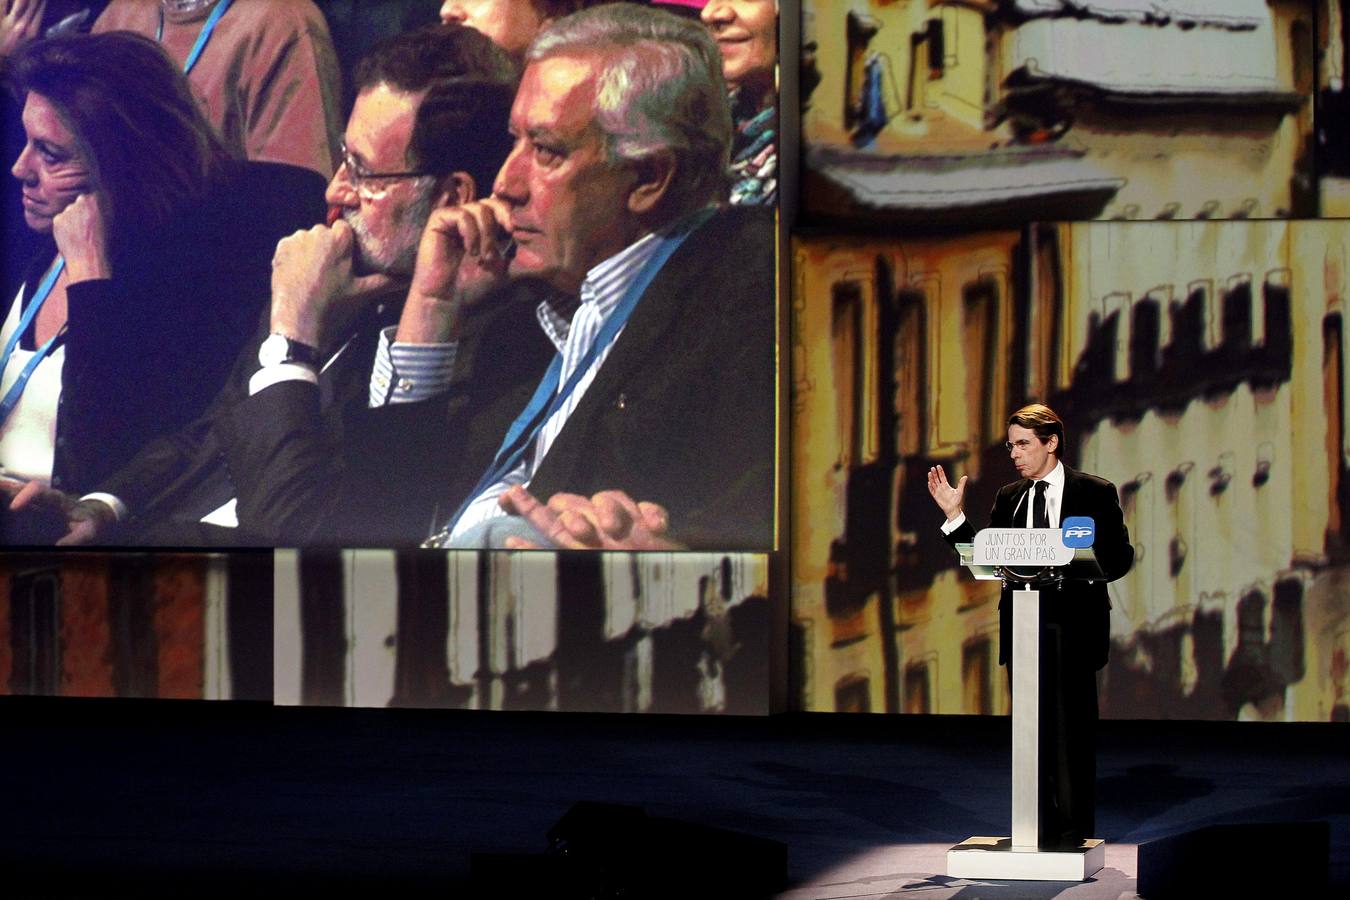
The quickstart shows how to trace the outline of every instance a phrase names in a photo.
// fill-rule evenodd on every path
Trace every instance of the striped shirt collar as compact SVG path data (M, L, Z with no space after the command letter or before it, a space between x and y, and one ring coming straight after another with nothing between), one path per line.
M571 320L579 306L578 298L558 292L538 304L536 314L539 324L551 342L561 351L565 344L569 333Z
M566 315L546 300L536 310L542 329L560 351L566 343L571 324L571 313L581 306L591 305L602 322L608 318L638 274L660 245L658 233L649 233L624 249L593 267L587 274L581 286L578 307L566 311Z
M572 317L581 304L592 304L601 321L606 321L643 267L659 247L661 237L676 235L691 228L702 221L703 209L678 220L666 228L648 234L589 270L581 286L579 301L570 299L563 303L557 296L541 302L536 310L539 323L550 340L561 352L567 340Z

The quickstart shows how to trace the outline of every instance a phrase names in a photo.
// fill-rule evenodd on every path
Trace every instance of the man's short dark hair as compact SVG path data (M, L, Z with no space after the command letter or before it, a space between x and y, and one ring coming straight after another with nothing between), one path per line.
M1055 451L1056 457L1062 459L1065 448L1065 434L1063 421L1049 406L1035 402L1021 408L1008 417L1007 426L1018 425L1034 432L1043 445L1053 435L1059 439Z
M357 93L382 84L407 93L425 93L417 113L407 159L408 166L439 177L455 171L464 171L473 177L481 194L487 194L512 145L507 123L519 76L509 57L482 34L472 29L454 23L432 25L396 35L377 44L355 69L352 83Z

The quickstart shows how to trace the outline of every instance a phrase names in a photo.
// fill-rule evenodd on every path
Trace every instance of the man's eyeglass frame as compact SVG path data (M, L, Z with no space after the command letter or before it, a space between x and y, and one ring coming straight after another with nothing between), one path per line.
M365 169L351 154L344 143L339 145L340 153L340 166L346 169L347 177L354 186L358 186L363 183L422 177L433 174L424 170L393 172L371 172Z

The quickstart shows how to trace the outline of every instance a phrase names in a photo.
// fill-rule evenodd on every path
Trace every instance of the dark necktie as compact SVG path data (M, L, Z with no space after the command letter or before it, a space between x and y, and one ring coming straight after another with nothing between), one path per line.
M1035 493L1032 511L1032 528L1050 528L1047 511L1046 494L1049 483L1042 479L1034 484Z

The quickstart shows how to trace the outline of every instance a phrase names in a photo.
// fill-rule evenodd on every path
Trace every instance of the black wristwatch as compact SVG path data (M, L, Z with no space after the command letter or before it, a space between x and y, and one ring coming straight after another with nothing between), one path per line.
M319 362L319 355L316 348L278 333L271 333L260 345L258 356L259 363L265 367L288 363L305 365L317 369Z

